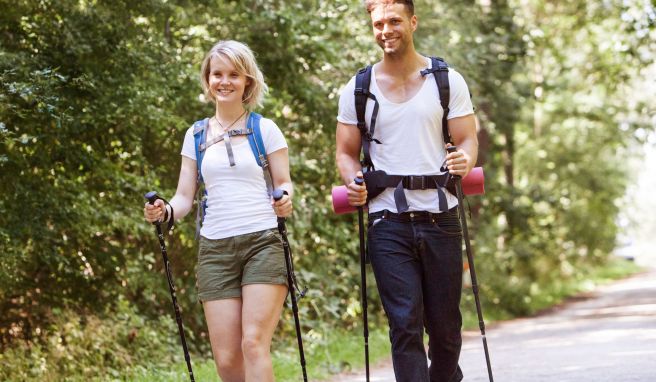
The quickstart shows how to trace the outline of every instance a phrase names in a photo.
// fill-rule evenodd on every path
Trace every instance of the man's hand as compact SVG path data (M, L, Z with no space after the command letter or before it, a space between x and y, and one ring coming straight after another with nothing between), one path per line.
M458 149L454 152L448 153L446 157L446 164L450 174L459 176L463 178L467 175L473 166L472 159L470 155L466 151ZM451 144L448 144L446 146L450 148Z
M357 184L354 179L352 182L347 185L347 197L350 205L355 206L362 206L366 203L367 199L367 190L364 181L360 184ZM358 171L356 175L357 178L363 178L363 175L361 171Z

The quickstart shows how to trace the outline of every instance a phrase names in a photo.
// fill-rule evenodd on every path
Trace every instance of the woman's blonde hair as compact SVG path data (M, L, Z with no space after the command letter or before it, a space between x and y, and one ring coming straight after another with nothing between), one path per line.
M253 52L246 44L232 40L220 41L211 48L202 61L200 75L200 80L204 95L206 100L215 101L210 91L209 85L210 63L212 57L221 56L229 60L234 66L238 73L245 75L249 81L245 88L242 101L246 109L251 110L261 105L265 94L268 92L268 87L264 81L263 75L257 64Z

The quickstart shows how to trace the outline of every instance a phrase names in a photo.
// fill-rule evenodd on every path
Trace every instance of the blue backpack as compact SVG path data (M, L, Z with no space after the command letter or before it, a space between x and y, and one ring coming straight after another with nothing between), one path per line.
M196 236L198 237L207 206L207 191L204 186L204 182L201 171L202 162L205 152L209 147L218 142L225 141L231 167L235 165L232 149L230 142L230 138L234 136L247 136L253 154L258 165L262 168L268 194L271 195L272 189L272 181L264 144L261 132L260 123L262 116L254 112L250 112L245 129L240 129L230 130L222 136L215 138L208 142L207 139L207 132L209 124L209 118L197 121L193 124L193 134L194 138L198 178L197 176L198 186L197 201L198 205L196 223Z

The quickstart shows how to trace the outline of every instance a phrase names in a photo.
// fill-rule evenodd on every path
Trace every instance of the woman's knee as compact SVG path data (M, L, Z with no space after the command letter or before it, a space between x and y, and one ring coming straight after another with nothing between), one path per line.
M218 370L221 375L230 375L241 372L243 368L243 355L241 352L225 351L215 352L215 362Z
M250 360L255 360L259 359L263 357L268 357L270 348L270 342L266 340L259 335L247 335L245 334L242 340L242 351L245 359Z

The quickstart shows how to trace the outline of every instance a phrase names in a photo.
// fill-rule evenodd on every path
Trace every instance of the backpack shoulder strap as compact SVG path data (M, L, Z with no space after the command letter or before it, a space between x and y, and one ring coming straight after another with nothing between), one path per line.
M264 144L262 137L260 124L262 117L261 115L253 112L251 112L248 118L247 123L247 130L252 131L252 134L247 135L250 146L257 163L261 168L263 165L266 161L266 152Z
M367 100L370 93L369 90L372 72L372 66L370 65L359 70L356 75L355 80L355 87L354 91L356 116L358 121L358 128L362 131L366 131L365 113Z
M209 123L209 117L195 122L193 126L193 132L195 148L196 159L198 176L197 178L199 183L203 182L201 171L201 166L205 151L200 148L205 144L206 140L208 127Z
M373 67L370 65L359 70L355 77L355 86L354 91L356 116L358 121L357 126L361 133L363 158L361 162L362 166L370 170L374 168L370 155L370 148L371 142L382 143L373 138L379 106L379 104L374 94L371 93L369 89L370 87ZM369 127L367 130L365 118L366 112L366 107L368 99L374 100L374 107Z
M195 236L197 240L200 235L200 230L202 222L203 222L207 205L207 191L204 186L204 182L201 171L201 166L205 151L201 149L206 143L207 132L209 124L209 118L207 118L194 122L193 129L194 142L197 168L197 182L198 184L197 199L196 230Z
M442 126L443 137L445 143L453 143L448 128L448 120L450 93L449 74L449 68L445 60L439 57L431 57L431 68L421 71L421 75L424 76L430 73L433 73L440 97L440 103L443 109Z
M253 132L247 135L252 152L258 165L262 168L268 194L271 195L273 191L273 184L265 147L262 136L260 123L262 118L263 117L259 114L251 112L247 122L247 129Z

